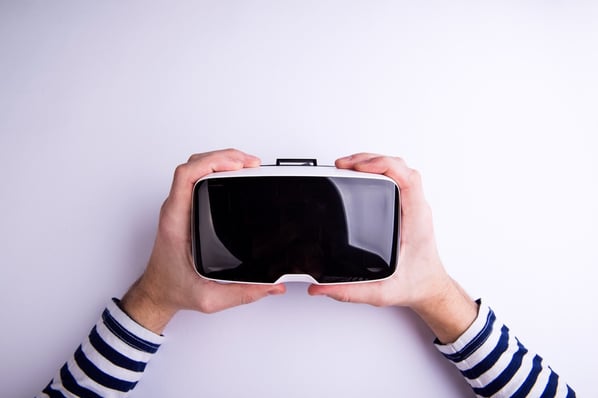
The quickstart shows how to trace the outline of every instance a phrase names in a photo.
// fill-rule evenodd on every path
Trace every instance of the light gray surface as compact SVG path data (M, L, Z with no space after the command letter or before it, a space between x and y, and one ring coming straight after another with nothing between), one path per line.
M159 206L167 194L173 169L193 152L235 146L260 156L268 164L278 157L315 157L324 165L343 155L363 150L401 155L423 172L428 200L433 207L440 250L448 270L476 296L483 296L530 348L537 350L584 396L592 396L598 350L592 340L598 332L596 253L598 210L597 175L598 11L595 1L516 1L482 5L478 2L372 2L340 1L308 2L242 1L154 2L0 1L0 244L2 324L0 385L4 396L30 396L42 388L90 329L110 296L120 296L141 272L151 249ZM167 340L133 396L231 396L460 397L470 394L458 375L431 347L432 336L409 311L337 303L305 295L305 285L291 285L287 295L212 316L181 312L167 329Z

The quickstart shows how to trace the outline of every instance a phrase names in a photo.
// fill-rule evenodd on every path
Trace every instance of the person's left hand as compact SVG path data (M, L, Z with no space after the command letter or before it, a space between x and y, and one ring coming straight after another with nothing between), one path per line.
M401 158L362 153L336 160L336 166L339 168L386 175L397 183L401 191L401 236L399 262L395 274L386 280L357 284L331 285L311 285L308 291L313 295L325 295L339 301L365 303L377 306L404 306L413 309L428 325L441 342L454 342L469 326L477 316L478 306L461 287L446 271L439 256L434 235L431 210L424 196L420 173L408 166Z
M153 250L145 272L133 285L122 299L121 306L126 313L143 326L160 334L165 326L178 310L189 309L207 313L211 313L239 305L253 302L270 294L280 294L286 292L283 284L271 285L222 284L204 279L195 273L191 251L190 218L193 186L197 180L212 172L237 170L246 167L256 167L260 165L260 159L237 150L224 150L192 155L188 162L177 167L169 195L161 209L158 230Z

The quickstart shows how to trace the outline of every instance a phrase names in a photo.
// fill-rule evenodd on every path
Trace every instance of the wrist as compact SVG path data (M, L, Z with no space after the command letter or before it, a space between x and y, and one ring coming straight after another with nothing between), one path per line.
M451 343L458 339L476 319L478 311L478 305L454 280L447 275L445 280L439 284L435 293L418 302L411 307L432 330L440 342L445 343Z
M166 326L175 314L177 310L161 303L144 285L142 275L129 289L122 298L120 303L123 311L136 322L142 326L160 335Z

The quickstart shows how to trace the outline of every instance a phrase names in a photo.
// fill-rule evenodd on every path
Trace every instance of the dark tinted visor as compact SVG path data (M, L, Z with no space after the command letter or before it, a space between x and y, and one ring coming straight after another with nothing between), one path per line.
M342 177L260 177L211 178L199 181L194 188L192 221L193 253L196 268L199 274L211 279L241 282L274 283L285 275L308 274L319 283L334 283L379 280L391 276L396 268L399 239L399 191L393 182L381 179Z

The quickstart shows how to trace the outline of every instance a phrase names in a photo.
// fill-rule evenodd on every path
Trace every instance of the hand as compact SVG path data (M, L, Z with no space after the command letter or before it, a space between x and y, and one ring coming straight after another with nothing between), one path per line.
M313 295L326 295L339 301L365 303L380 306L407 306L416 311L432 329L441 341L454 341L473 321L477 313L477 305L446 272L439 257L434 236L431 211L424 197L420 174L416 170L410 169L402 159L362 153L336 160L337 168L350 169L365 172L383 174L394 180L400 186L402 219L401 232L401 242L397 272L388 280L358 284L334 285L311 285L308 292Z
M125 312L140 324L153 331L160 333L178 310L189 309L207 313L211 313L242 304L251 303L270 294L281 294L285 292L285 285L263 285L221 284L201 278L194 271L191 251L190 218L193 186L198 179L212 172L236 170L246 167L256 167L261 164L258 158L233 149L192 155L188 162L177 167L175 171L173 183L168 197L161 208L158 230L153 250L145 272L132 286L122 299L121 304Z

